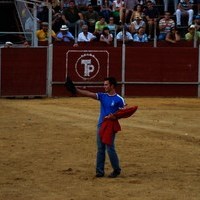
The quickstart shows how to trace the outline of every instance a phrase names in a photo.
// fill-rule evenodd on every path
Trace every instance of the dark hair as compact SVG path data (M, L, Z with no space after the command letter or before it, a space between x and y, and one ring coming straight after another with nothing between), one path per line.
M106 30L110 31L108 27L107 26L103 28L102 33L105 37L106 35L105 30Z
M138 6L142 7L141 8L141 12L143 9L143 5L139 4L135 5L136 6L132 9L135 11L136 11Z
M105 81L109 81L110 85L114 85L115 88L117 86L117 82L115 78L113 77L108 77L103 80Z

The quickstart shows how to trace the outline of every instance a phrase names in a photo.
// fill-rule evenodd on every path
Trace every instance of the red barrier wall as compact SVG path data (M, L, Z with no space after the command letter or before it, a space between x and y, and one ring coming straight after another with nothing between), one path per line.
M167 47L163 48L138 48L140 49L132 48L127 48L126 53L126 82L157 82L157 84L138 84L130 85L126 86L126 95L147 96L197 96L197 85L187 85L189 84L181 85L175 83L182 82L198 82L198 48L170 48ZM160 82L176 82L172 85L166 84L158 84Z
M198 49L190 47L178 47L174 48L168 47L161 47L155 48L149 47L140 47L126 46L125 81L125 96L168 96L175 97L182 96L193 97L198 95L198 85L194 83L198 81ZM105 76L115 76L119 82L121 82L122 66L122 47L115 48L98 43L84 44L79 44L79 47L75 48L71 45L65 44L54 45L53 49L52 90L52 96L66 96L70 94L66 92L64 85L66 74L70 75L78 86L85 86L93 91L103 90L102 83ZM1 96L42 96L46 95L47 65L47 48L2 48L1 53ZM121 84L116 91L121 92Z
M46 95L46 77L47 55L46 57L47 52L46 48L5 48L1 50L1 96L42 96Z
M187 82L198 82L198 49L189 47L179 47L173 48L167 47L159 48L145 47L141 48L133 47L126 47L125 81L129 82L125 87L125 95L130 96L197 96L198 86L194 84L187 84ZM109 75L115 76L120 83L121 79L122 53L122 48L105 47L83 46L77 48L62 46L54 46L54 64L53 68L54 76L53 82L64 82L66 72L67 70L75 82L84 82L87 86L88 80L78 76L75 67L76 61L81 59L80 57L85 54L84 50L90 52L97 50L94 53L100 61L101 69L98 75L90 80L92 82L102 82L105 75L104 71L106 66L104 62L101 63L103 57L98 57L98 50L107 50L109 57ZM53 96L62 96L67 93L62 84L53 84ZM66 59L67 52L72 50L81 51L76 54L70 54L70 60ZM97 84L90 84L90 90L97 91ZM69 61L68 66L66 71L66 63ZM178 84L178 82L185 82L185 84ZM167 82L176 82L172 85ZM122 90L119 86L118 91Z

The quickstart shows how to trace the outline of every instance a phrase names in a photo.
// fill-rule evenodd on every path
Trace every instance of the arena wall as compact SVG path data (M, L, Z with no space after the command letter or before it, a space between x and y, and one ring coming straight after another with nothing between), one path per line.
M48 57L48 47L28 48L2 48L0 53L1 59L0 65L1 71L1 87L0 94L2 97L11 96L49 96L48 92L47 71L52 72L51 92L51 96L70 96L64 87L64 83L66 75L70 75L78 87L88 88L93 91L102 90L103 92L102 83L105 76L115 76L119 82L118 92L122 92L123 87L125 96L146 96L181 97L198 97L198 92L199 80L198 59L199 55L198 48L188 47L180 47L172 48L169 46L155 48L148 46L140 48L137 46L126 46L124 57L122 51L122 46L115 47L105 46L99 46L97 42L92 45L83 44L77 47L62 45L53 45L52 57ZM52 62L47 61L50 59Z

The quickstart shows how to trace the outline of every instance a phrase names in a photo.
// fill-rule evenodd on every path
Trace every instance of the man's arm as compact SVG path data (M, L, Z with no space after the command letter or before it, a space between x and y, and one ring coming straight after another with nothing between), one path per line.
M77 88L76 87L77 94L79 94L86 97L90 97L94 99L97 99L97 97L96 93L88 91L89 90L84 90Z

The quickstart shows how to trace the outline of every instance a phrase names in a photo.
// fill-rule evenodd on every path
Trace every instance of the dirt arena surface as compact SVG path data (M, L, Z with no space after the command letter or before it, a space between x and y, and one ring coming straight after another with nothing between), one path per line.
M112 171L108 157L106 163L106 176L101 178L95 178L96 143L96 125L99 112L99 103L93 99L85 98L71 98L33 99L28 100L18 99L0 99L0 200L107 200L200 200L200 100L191 98L126 98L126 102L130 105L138 105L139 109L131 118L119 120L123 130L117 134L116 147L121 163L122 173L116 180L106 177Z

